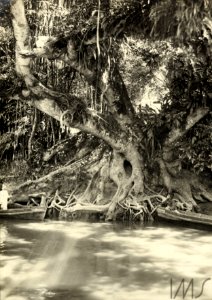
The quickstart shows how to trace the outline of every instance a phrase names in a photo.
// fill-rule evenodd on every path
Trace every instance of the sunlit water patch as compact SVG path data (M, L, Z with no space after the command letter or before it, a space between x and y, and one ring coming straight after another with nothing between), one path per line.
M142 228L138 226L133 228L117 224L49 221L40 223L24 222L4 222L1 226L1 275L0 279L1 289L1 300L29 300L33 299L38 300L51 299L55 300L84 299L90 300L94 299L103 300L117 299L147 300L155 299L164 300L173 298L182 299L182 290L178 295L174 295L182 279L185 279L186 286L193 279L193 296L190 289L184 299L191 299L200 293L203 281L212 277L212 259L211 252L212 236L210 232L200 230L175 227L146 227ZM212 281L208 280L205 285L203 293L199 299L212 300ZM173 284L173 294L171 294L171 279Z

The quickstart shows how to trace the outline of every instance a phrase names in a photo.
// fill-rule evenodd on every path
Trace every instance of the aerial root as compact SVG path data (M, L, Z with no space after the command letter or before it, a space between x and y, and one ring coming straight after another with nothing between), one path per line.
M154 219L154 214L158 207L165 205L170 199L170 195L166 196L166 197L160 194L133 196L131 192L125 198L120 198L114 202L114 198L106 204L102 204L100 205L92 201L89 202L84 200L84 192L80 194L78 193L79 189L79 186L76 186L74 190L69 194L67 194L67 199L63 199L59 194L58 189L54 196L48 200L49 208L53 208L59 211L61 215L65 216L69 215L70 216L75 213L79 212L85 213L96 214L101 213L108 221L108 213L113 205L113 211L112 220L119 219L121 214L122 219L128 219L132 221L150 221Z
M118 205L129 214L129 218L132 220L136 220L149 221L153 220L153 215L157 208L163 205L170 199L169 195L166 197L162 195L158 194L154 194L156 195L142 195L138 197L132 197L132 195L128 196L124 201L120 202L118 202Z
M152 189L149 193L134 195L131 189L127 189L121 185L117 189L115 194L112 199L105 202L97 202L93 196L91 185L96 184L96 180L99 176L94 175L89 182L86 188L82 190L82 186L78 185L68 194L64 195L61 197L58 190L56 191L55 195L48 200L49 208L53 208L59 211L63 215L70 216L75 213L98 214L100 213L105 220L127 219L133 221L148 221L153 220L157 208L163 206L173 209L188 210L184 203L175 194L173 198L169 193L166 197L160 193L156 193ZM98 172L94 173L98 175Z

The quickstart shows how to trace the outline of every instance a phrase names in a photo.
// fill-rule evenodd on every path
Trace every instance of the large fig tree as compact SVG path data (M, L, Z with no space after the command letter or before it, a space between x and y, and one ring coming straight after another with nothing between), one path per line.
M161 202L186 210L198 209L198 201L211 201L212 197L203 185L199 183L195 175L184 169L180 156L179 146L184 137L189 138L189 133L202 120L209 125L211 96L210 87L210 65L212 22L210 12L212 11L210 1L161 1L157 0L125 1L61 1L57 0L37 1L11 0L11 13L15 40L16 72L23 82L20 92L13 97L32 106L55 119L73 135L73 127L98 141L88 149L76 154L71 163L60 168L36 180L25 182L13 191L14 198L31 193L45 194L50 200L53 194L61 203L54 201L54 205L69 214L83 212L100 213L108 220L117 218L120 212L141 219L150 215ZM142 101L139 105L132 96L131 87L134 91L145 89L145 85L150 84L156 68L162 67L166 60L166 81L169 92L160 96L161 111L157 113L150 109L142 107ZM143 55L144 68L138 68L137 74L131 67L135 82L130 82L123 57L123 43L126 48L130 38L140 41L137 51ZM187 45L187 60L177 54L177 47ZM198 55L203 75L195 78L198 63ZM154 44L157 53L147 50L145 43ZM64 185L69 196L63 203L60 192L64 191ZM169 55L170 60L160 57L160 51ZM157 186L154 191L149 187L153 185ZM159 186L163 186L164 190L160 193ZM181 73L181 87L178 81ZM41 46L40 37L45 41ZM168 43L173 50L168 51ZM61 143L56 149L60 151ZM138 54L135 58L142 59ZM159 180L155 181L157 175Z

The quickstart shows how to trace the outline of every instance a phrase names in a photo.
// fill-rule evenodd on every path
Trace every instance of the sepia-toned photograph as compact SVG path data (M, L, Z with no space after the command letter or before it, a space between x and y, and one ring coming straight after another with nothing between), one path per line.
M212 300L212 0L0 0L0 300L189 300L193 299Z

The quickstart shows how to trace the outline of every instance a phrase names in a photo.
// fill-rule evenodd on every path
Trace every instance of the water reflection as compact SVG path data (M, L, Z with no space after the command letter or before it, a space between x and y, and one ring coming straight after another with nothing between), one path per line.
M5 241L8 236L8 232L6 226L1 225L0 230L0 248L3 248L5 244Z
M65 222L49 221L41 223L18 222L18 223L4 222L1 227L1 275L0 279L2 288L1 299L12 300L34 299L38 300L51 299L55 300L84 299L90 300L95 299L101 300L120 299L147 300L156 299L163 300L170 299L170 278L174 279L176 285L184 278L188 281L194 277L196 294L201 291L201 281L212 276L212 265L211 248L212 236L210 232L195 229L160 227L132 227L101 223ZM205 300L211 299L212 291L212 280L207 285L200 299ZM185 299L191 299L189 292Z

